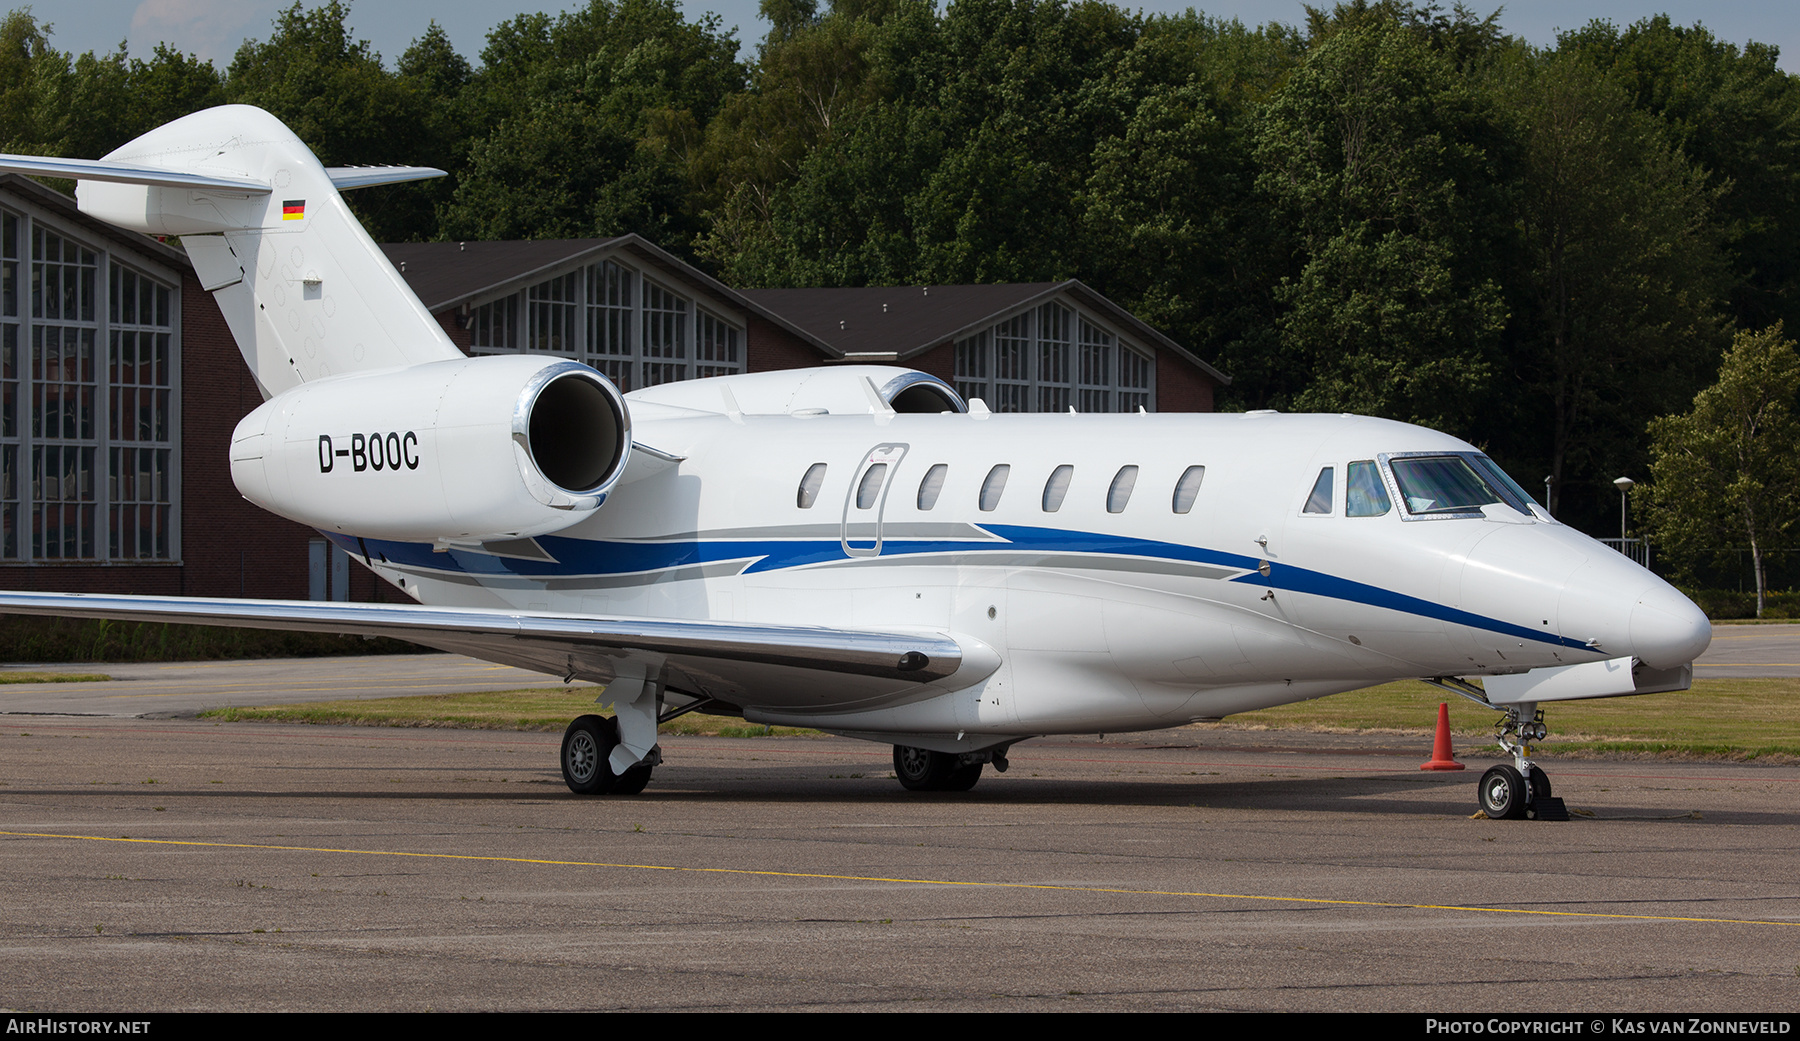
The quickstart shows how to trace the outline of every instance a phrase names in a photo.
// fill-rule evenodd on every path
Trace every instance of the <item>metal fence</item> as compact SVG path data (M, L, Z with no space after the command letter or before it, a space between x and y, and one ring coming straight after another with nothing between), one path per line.
M1621 553L1648 570L1651 566L1650 546L1646 540L1635 538L1606 538L1599 541Z

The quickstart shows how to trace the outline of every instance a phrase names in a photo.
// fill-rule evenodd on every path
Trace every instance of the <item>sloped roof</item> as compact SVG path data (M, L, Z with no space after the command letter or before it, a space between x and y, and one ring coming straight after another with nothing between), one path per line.
M173 242L123 229L82 213L73 197L51 188L29 177L13 174L0 174L0 188L23 196L54 211L97 235L164 263L178 272L192 268L184 250Z
M614 238L384 244L380 246L430 312L437 313L479 299L515 292L569 268L611 252L624 252L700 293L781 326L831 358L904 361L920 353L988 327L1004 317L1056 296L1067 296L1144 344L1163 347L1180 355L1224 385L1231 379L1184 347L1077 280L1012 284L734 290L634 233Z
M843 356L891 358L902 362L922 352L987 328L1006 316L1056 296L1068 296L1146 344L1157 345L1178 353L1224 385L1231 379L1176 342L1077 280L1058 282L981 285L951 285L845 288L760 289L738 291L745 297L779 314Z
M840 356L831 346L675 256L634 233L612 238L405 243L390 243L379 246L429 311L436 314L483 297L501 296L534 285L558 272L614 252L630 253L639 262L656 268L663 276L686 284L690 289L781 326L831 358Z

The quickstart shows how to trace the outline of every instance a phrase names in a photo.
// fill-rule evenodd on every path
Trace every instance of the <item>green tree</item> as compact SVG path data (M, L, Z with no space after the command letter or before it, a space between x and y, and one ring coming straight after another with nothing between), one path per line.
M1622 29L1598 21L1559 40L1559 51L1575 54L1612 74L1639 109L1656 117L1667 140L1705 173L1715 194L1712 219L1721 232L1734 277L1728 291L1729 312L1745 327L1759 328L1781 320L1793 328L1800 319L1800 132L1800 78L1781 70L1776 46L1749 41L1743 48L1719 39L1701 25L1680 27L1661 14Z
M1651 484L1641 492L1640 511L1661 552L1684 567L1741 539L1747 540L1755 573L1758 618L1763 612L1766 589L1765 552L1791 532L1800 520L1800 421L1795 417L1796 396L1800 391L1800 357L1779 324L1759 332L1739 332L1722 362L1717 383L1696 395L1691 412L1656 419L1649 428L1652 441Z
M713 15L690 24L672 0L593 0L583 9L559 16L523 15L494 29L483 53L483 67L468 84L470 121L484 131L471 142L468 168L444 214L442 234L470 238L574 237L639 232L683 252L701 227L688 175L690 157L725 98L742 87L744 70L736 60L736 43Z
M1287 370L1306 381L1292 390L1291 404L1304 410L1369 412L1473 436L1485 405L1507 317L1499 257L1507 254L1507 141L1491 99L1460 74L1447 52L1433 49L1430 36L1393 17L1358 17L1321 39L1263 112L1257 130L1258 183L1295 239L1296 268L1275 291L1285 310L1278 327Z
M413 163L430 151L431 99L419 83L389 72L366 40L356 40L348 23L349 9L341 0L331 0L308 11L297 2L276 17L274 34L266 41L244 43L227 72L226 91L231 101L262 107L284 121L326 166ZM403 185L354 192L348 201L376 240L400 240L419 237L424 229L408 225L419 216L408 206L392 212L385 205Z
M1522 155L1516 207L1520 269L1515 277L1508 361L1514 422L1506 443L1546 462L1552 479L1550 510L1557 512L1565 488L1612 490L1599 479L1600 469L1642 462L1641 417L1672 412L1702 386L1724 341L1714 306L1722 276L1716 229L1708 220L1713 196L1700 172L1665 142L1653 117L1634 108L1628 96L1609 76L1571 54L1534 54L1509 68L1501 87Z

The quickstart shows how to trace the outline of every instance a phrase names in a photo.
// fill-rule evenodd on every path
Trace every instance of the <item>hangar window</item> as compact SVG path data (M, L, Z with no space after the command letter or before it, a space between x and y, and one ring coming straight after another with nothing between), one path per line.
M981 397L993 412L1063 412L1072 406L1082 412L1128 412L1154 409L1154 359L1087 315L1058 302L1049 302L1019 313L960 340L955 345L955 389L966 398Z
M743 331L693 298L661 284L630 267L609 259L568 270L521 290L473 307L466 320L473 354L534 352L571 356L595 367L625 392L662 383L743 372Z
M179 423L174 400L178 371L179 299L171 280L151 277L99 243L87 243L46 214L0 212L0 559L15 561L172 561L179 553L176 489Z
M1188 514L1192 509L1205 476L1205 467L1196 465L1187 467L1176 484L1172 499L1172 511L1176 514Z

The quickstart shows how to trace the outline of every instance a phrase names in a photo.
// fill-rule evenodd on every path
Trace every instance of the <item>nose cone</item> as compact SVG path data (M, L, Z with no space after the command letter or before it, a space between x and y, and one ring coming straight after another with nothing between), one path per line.
M1708 647L1711 637L1711 625L1704 613L1692 602L1671 587L1662 584L1661 589L1650 588L1641 595L1631 614L1629 633L1634 655L1653 668L1666 669L1692 662Z
M1565 583L1558 614L1564 637L1594 641L1595 650L1609 657L1630 655L1657 669L1673 668L1693 661L1711 642L1711 625L1702 611L1676 589L1617 552L1595 544L1591 558Z

